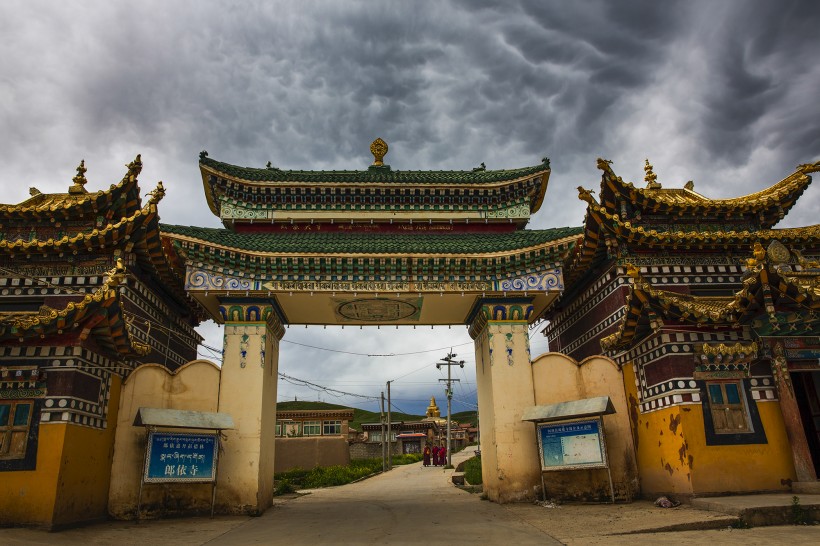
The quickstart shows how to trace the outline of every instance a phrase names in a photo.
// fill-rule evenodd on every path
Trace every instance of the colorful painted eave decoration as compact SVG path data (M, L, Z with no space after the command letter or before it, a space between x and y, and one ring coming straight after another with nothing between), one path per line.
M79 167L75 182L68 193L48 194L41 193L33 187L30 191L33 196L19 204L0 204L0 222L31 222L75 219L90 215L101 216L107 220L118 219L132 215L141 208L139 195L138 176L143 166L139 154L135 160L127 165L127 173L118 184L112 184L109 189L91 193L85 190L84 163Z
M820 264L806 259L798 252L788 250L780 241L772 241L765 252L759 243L755 245L755 257L748 260L747 269L742 288L731 297L702 297L656 289L642 277L638 268L627 264L627 273L633 281L625 303L626 312L615 333L602 339L601 346L604 351L625 350L636 341L670 323L716 328L739 328L746 324L760 334L771 336L820 335Z
M174 263L184 263L219 271L229 275L252 276L277 280L315 278L406 278L422 275L440 277L510 278L556 266L561 263L576 241L580 228L563 228L535 231L526 230L502 233L417 234L340 233L235 233L231 230L162 225L162 233L181 258Z
M53 336L62 336L68 334L77 334L83 339L90 335L113 356L120 358L143 356L148 354L150 347L133 339L129 331L121 309L119 292L116 287L121 283L125 275L125 269L120 260L117 267L108 272L105 283L95 292L87 294L77 301L71 302L61 309L56 309L44 306L36 313L0 313L0 343L6 344L25 343L32 341L41 342Z

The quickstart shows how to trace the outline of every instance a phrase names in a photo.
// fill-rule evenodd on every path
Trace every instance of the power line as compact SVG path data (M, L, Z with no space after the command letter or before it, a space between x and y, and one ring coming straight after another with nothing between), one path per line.
M351 393L328 387L290 376L279 371L278 376L292 384L299 386L306 386L314 390L323 391L334 396L338 395L351 396L371 400L380 400L380 397L369 396L355 393Z

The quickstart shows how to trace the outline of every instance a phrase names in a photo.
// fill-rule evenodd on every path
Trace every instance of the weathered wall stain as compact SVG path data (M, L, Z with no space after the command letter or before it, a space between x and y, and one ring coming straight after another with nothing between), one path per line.
M639 422L638 402L635 396L630 392L628 400L630 423L633 435L633 440L635 444L635 449L637 450L639 442L638 426Z
M680 424L681 420L681 416L682 415L678 414L670 417L669 430L674 434L676 434L677 429Z

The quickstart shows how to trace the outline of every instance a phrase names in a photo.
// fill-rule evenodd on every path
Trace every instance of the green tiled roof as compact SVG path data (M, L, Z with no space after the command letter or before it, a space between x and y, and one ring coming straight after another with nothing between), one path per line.
M284 170L273 168L250 168L237 166L217 161L205 156L201 156L199 165L208 167L216 171L235 178L251 182L295 182L318 183L361 183L365 182L384 183L406 183L429 184L439 183L450 184L475 184L501 182L537 174L549 169L549 161L546 157L540 165L508 170L485 170L481 169L470 171L407 171L393 170L388 166L370 168L366 170L313 171L297 170Z
M326 231L322 232L302 232L236 233L226 229L171 225L161 224L160 229L164 235L175 235L192 238L206 243L251 252L349 254L475 254L510 251L546 244L568 237L579 235L584 231L579 227L567 227L542 230L525 230L497 233L372 233Z

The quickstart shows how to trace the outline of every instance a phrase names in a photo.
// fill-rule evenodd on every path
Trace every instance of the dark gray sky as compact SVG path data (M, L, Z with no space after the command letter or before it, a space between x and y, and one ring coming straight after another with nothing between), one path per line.
M207 148L212 158L240 165L305 169L364 168L372 162L368 144L379 136L391 145L386 161L398 169L469 169L484 161L489 169L534 165L549 156L553 169L546 204L529 225L534 228L581 224L584 208L574 187L599 188L598 156L613 160L615 171L627 180L642 182L644 158L650 158L664 187L681 187L688 179L707 197L734 197L763 189L789 174L797 164L820 159L820 37L820 3L811 1L590 1L272 2L46 1L4 1L0 7L0 138L2 202L15 203L27 198L30 185L46 192L65 191L80 159L85 158L92 192L120 180L126 163L141 152L145 166L141 179L144 193L162 179L169 193L159 206L164 223L218 226L205 203L197 165L199 151ZM351 392L377 396L385 381L424 367L394 384L398 408L418 412L443 391L433 364L446 350L399 358L364 357L312 350L284 343L279 371ZM360 353L400 353L470 342L463 327L420 331L290 329L285 340ZM820 193L812 187L782 225L814 225L820 207ZM456 350L469 362L456 396L474 401L474 359L470 344ZM318 398L316 393L281 382L279 399ZM202 327L210 345L222 346L217 327ZM350 403L355 401L321 394L323 401ZM537 335L533 352L547 347Z

